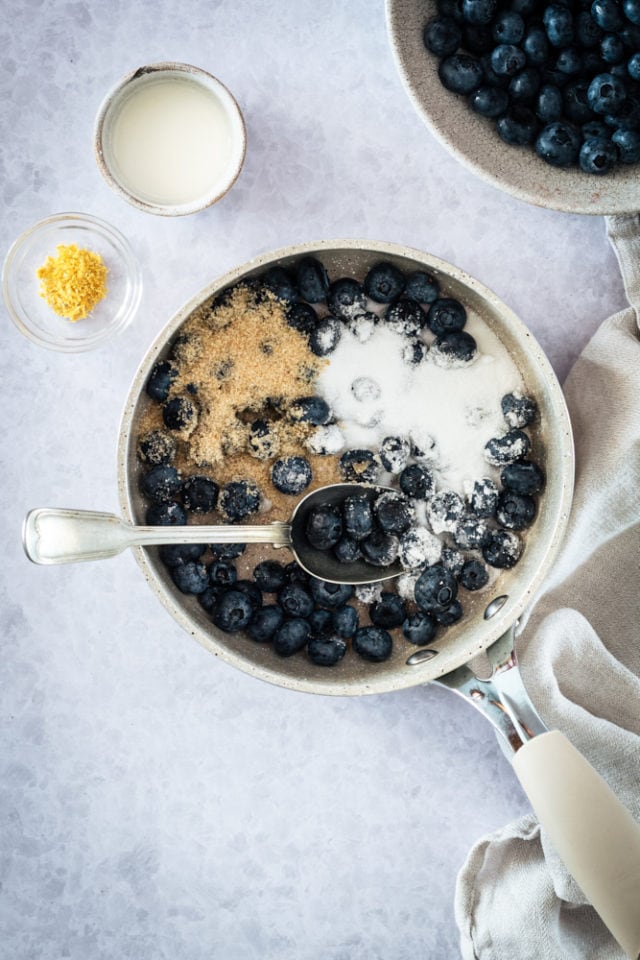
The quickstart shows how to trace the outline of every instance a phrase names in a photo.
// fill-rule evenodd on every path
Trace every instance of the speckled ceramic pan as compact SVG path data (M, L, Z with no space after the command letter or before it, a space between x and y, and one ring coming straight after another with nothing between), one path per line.
M499 188L529 203L566 212L589 214L619 214L640 210L640 166L618 166L612 173L598 177L573 169L566 170L554 168L537 157L531 148L507 146L498 136L493 122L474 113L467 107L465 98L446 90L438 78L438 59L424 48L422 36L425 24L437 12L435 0L386 0L387 25L391 44L402 80L414 106L434 135L458 160L479 176Z
M138 418L147 400L144 386L154 362L166 356L181 325L198 305L219 291L242 278L256 276L273 264L290 265L303 255L313 254L323 261L331 277L351 276L362 280L371 265L386 258L406 272L422 268L436 275L445 294L461 299L468 311L487 324L505 345L519 369L528 392L537 398L541 418L531 433L534 458L544 464L548 481L539 501L539 515L528 534L522 559L511 571L502 571L490 588L464 595L465 616L458 624L441 631L430 647L429 660L410 668L405 661L417 648L403 641L396 642L391 660L381 664L367 663L350 650L340 664L332 668L315 667L302 653L286 659L279 658L268 644L258 644L241 634L229 635L217 630L195 597L185 596L176 588L155 549L135 548L136 558L151 587L178 623L215 655L238 668L264 680L297 690L336 695L373 693L403 688L436 679L471 659L503 634L520 616L548 572L564 532L572 494L573 478L573 448L569 419L561 390L545 354L520 320L489 289L456 268L432 256L396 245L366 241L328 241L287 248L258 258L212 282L181 309L154 341L142 362L130 390L121 424L118 458L119 491L123 515L131 522L142 524L145 510L139 491L140 466L135 453ZM275 555L286 563L291 559L285 547ZM494 615L486 619L485 612L493 601Z

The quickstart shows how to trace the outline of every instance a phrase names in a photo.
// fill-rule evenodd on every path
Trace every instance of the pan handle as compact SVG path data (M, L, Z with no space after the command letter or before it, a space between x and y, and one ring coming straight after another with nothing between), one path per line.
M554 730L536 736L522 745L513 756L513 766L538 818L562 860L617 941L632 960L637 960L640 955L640 826L600 776L560 731Z

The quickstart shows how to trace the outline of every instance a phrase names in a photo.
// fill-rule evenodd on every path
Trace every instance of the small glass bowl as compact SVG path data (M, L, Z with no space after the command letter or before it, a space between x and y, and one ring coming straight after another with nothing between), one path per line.
M49 349L72 353L88 350L98 346L123 329L131 322L138 308L142 292L142 280L140 268L126 239L118 230L98 218L82 213L62 213L43 219L28 229L14 242L5 259L2 275L3 297L10 315L21 332L30 340ZM108 293L86 318L73 322L57 315L40 295L40 281L36 273L49 256L55 256L59 244L74 245L99 253L108 269L107 282Z

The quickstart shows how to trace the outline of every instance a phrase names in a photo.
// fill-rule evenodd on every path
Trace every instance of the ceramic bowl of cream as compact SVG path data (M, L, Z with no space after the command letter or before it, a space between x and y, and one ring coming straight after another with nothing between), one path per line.
M204 70L187 64L163 62L140 67L123 78L106 96L97 115L94 134L95 154L99 169L109 186L124 199L145 212L163 216L179 216L194 213L211 206L226 194L239 176L246 152L246 131L242 114L235 99L225 85Z

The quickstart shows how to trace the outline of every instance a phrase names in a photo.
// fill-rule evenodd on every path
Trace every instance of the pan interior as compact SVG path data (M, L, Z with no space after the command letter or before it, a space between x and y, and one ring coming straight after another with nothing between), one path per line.
M384 258L406 272L424 269L438 279L443 295L461 299L469 312L489 327L506 348L519 371L527 392L536 398L541 415L531 429L532 457L544 466L547 480L538 504L538 516L526 536L524 553L514 569L501 571L490 586L475 593L465 594L465 615L460 622L440 632L429 648L434 653L417 666L406 666L406 659L418 649L402 639L394 644L393 657L381 664L367 663L350 651L339 664L331 668L316 667L301 653L285 659L276 656L269 644L258 644L242 634L225 634L216 629L196 598L182 594L173 583L155 549L138 548L135 554L149 583L174 618L206 648L229 663L261 679L298 690L338 695L372 693L402 688L435 679L474 657L517 620L546 575L560 542L569 510L573 480L573 450L569 419L559 384L539 345L517 317L491 291L455 267L429 255L397 245L367 241L326 241L296 246L261 257L211 283L180 310L155 340L140 366L130 391L121 423L118 472L121 503L124 514L132 522L143 523L144 507L139 490L141 467L136 455L137 425L148 401L144 387L153 364L167 355L181 325L200 304L239 279L257 276L271 265L290 266L303 255L313 255L322 261L331 278L351 277L362 281L370 267ZM506 597L493 616L486 618L484 613L497 597ZM282 548L273 557L287 563L291 558L287 548Z

